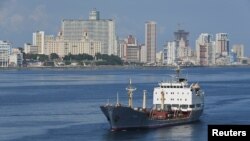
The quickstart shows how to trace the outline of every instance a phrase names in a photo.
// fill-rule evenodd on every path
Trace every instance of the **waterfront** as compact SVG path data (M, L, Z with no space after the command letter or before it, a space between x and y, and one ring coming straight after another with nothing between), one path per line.
M122 104L127 104L127 95L125 89L127 85L129 78L132 78L134 84L138 89L134 95L134 102L135 106L141 106L142 102L142 91L145 89L149 92L148 97L147 105L151 107L152 101L152 94L153 87L157 86L157 82L171 78L170 76L174 71L167 68L155 68L129 68L125 69L119 68L114 70L108 69L94 69L96 70L72 69L52 69L18 70L2 70L0 73L0 86L1 90L0 95L0 140L27 141L68 141L93 140L91 141L111 140L141 140L145 141L150 140L159 140L178 141L182 140L189 141L200 141L207 140L207 124L250 124L250 116L249 109L250 96L248 92L250 91L250 67L204 68L186 68L183 72L191 82L199 82L206 93L205 102L205 111L200 121L190 124L150 130L144 130L113 132L109 132L109 126L105 118L100 111L99 106L106 103L108 98L110 102L115 103L116 99L116 93L120 93L120 100Z

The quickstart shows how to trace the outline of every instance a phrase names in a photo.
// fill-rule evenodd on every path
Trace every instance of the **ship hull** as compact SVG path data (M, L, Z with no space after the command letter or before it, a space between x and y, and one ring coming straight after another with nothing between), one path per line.
M129 107L117 106L101 106L100 108L106 117L109 123L112 130L122 130L126 129L143 128L156 128L181 124L183 124L193 122L198 120L201 115L203 111L204 110L193 110L188 117L182 118L177 118L167 119L161 120L163 119L158 119L150 118L149 113L142 110L135 110Z

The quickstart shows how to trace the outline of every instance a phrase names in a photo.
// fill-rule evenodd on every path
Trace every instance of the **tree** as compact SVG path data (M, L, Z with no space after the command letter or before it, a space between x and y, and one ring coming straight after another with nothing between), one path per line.
M59 55L55 53L51 53L50 56L50 60L55 60L59 58Z
M40 53L37 57L38 60L42 62L48 61L49 59L48 55L41 54Z

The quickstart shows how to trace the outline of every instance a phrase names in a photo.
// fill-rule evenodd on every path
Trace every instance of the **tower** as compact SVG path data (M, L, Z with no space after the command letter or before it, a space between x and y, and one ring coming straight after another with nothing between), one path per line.
M147 62L150 63L155 63L156 61L156 23L153 21L148 21L150 22L146 22L145 27L145 44L147 51Z

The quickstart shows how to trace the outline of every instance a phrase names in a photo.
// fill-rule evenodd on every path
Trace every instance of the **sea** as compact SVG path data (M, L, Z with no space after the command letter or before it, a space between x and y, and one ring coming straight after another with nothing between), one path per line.
M126 130L115 132L110 130L110 127L105 117L101 112L99 106L109 103L115 105L118 93L121 104L127 105L128 101L126 90L131 77L132 83L137 89L134 93L134 106L138 107L142 106L142 102L143 90L147 90L147 107L152 107L152 96L153 88L157 86L159 82L166 80L172 79L175 72L172 68L162 67L144 67L140 68L136 67L106 68L89 68L69 69L65 68L11 69L0 70L0 141L118 141L116 140L125 141L207 141L207 125L214 124L237 124L250 125L250 67L202 67L184 68L182 72L183 76L187 77L190 83L198 82L205 92L205 107L204 112L199 121L193 123L154 129L142 130Z

